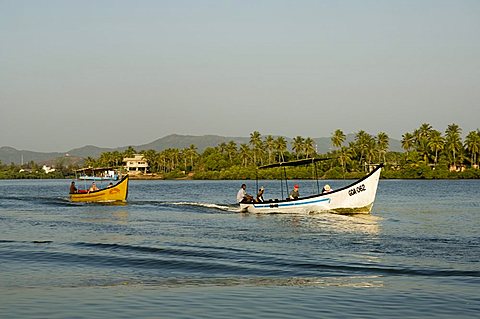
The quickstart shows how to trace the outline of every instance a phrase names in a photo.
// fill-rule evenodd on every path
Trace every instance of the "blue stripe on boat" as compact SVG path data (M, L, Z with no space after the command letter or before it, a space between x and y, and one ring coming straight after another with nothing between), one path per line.
M252 205L256 208L271 208L272 205L276 205L276 206L272 208L283 207L296 206L300 206L305 205L318 203L327 201L330 202L330 198L324 198L322 199L314 200L306 202L293 201L289 202L281 203L272 202L267 204L254 204Z

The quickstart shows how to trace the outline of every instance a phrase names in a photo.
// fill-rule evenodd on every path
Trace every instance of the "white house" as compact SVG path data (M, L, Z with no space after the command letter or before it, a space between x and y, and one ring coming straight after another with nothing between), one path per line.
M43 171L47 174L51 172L54 172L55 170L55 169L50 167L46 165L43 165L42 170L45 170Z
M149 166L147 161L145 159L142 154L134 154L134 157L130 158L124 158L123 161L125 164L125 168L128 174L132 175L141 174L141 173L146 174Z

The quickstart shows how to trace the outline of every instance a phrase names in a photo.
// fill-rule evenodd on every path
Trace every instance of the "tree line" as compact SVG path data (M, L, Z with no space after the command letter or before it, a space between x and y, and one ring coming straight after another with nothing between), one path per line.
M195 145L183 149L171 148L162 151L148 150L137 151L131 146L124 151L103 152L98 158L87 157L83 165L94 167L121 167L125 158L132 157L136 154L142 154L149 165L150 172L166 178L178 178L188 176L199 179L228 179L279 178L283 177L281 168L257 172L256 167L273 163L315 157L329 158L330 160L320 163L317 174L324 178L358 178L378 163L385 163L385 168L382 172L383 178L480 178L478 160L480 149L480 131L470 131L462 141L462 129L456 124L448 125L444 133L434 129L430 124L424 123L417 129L402 135L401 145L405 152L389 152L389 136L384 132L372 135L362 130L354 134L353 140L347 143L346 136L342 130L338 129L333 132L330 138L332 150L325 154L318 154L314 140L309 137L295 136L289 146L285 137L263 136L257 131L252 132L248 143L237 144L233 141L221 143L214 147L209 147L200 153ZM311 168L302 167L289 170L290 178L311 178ZM59 171L68 176L68 170L60 163ZM0 164L0 172L6 167ZM70 171L77 167L71 166Z
M385 163L384 177L391 178L478 178L478 160L480 149L480 131L470 131L462 142L462 129L456 124L449 125L443 134L426 122L417 129L402 135L401 145L405 152L389 152L389 136L384 132L372 135L362 130L354 134L353 141L347 142L345 133L338 128L330 136L332 150L325 154L318 154L314 140L309 137L295 136L289 146L285 137L275 137L271 135L262 136L259 131L252 132L248 143L237 144L233 141L221 143L215 147L208 147L201 154L195 145L181 149L171 148L161 151L147 150L138 152L131 146L124 152L105 152L97 159L87 158L86 164L93 166L117 166L126 157L131 157L136 153L143 154L150 166L150 171L167 177L180 177L193 172L195 178L253 178L253 172L257 177L256 167L273 163L313 157L332 158L320 165L320 171L326 178L355 178L362 175L375 165L381 163ZM277 178L282 172L273 170L273 172L259 172L265 178ZM309 168L301 169L296 173L303 177Z

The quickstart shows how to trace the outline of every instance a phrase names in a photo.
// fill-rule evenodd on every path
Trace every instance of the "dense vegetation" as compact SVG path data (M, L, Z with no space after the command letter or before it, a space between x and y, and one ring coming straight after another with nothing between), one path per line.
M150 172L166 178L225 179L253 179L257 177L263 179L282 178L284 173L283 169L257 170L256 167L276 162L315 157L332 158L319 164L317 170L319 177L330 179L345 178L358 178L376 164L385 162L385 168L382 173L383 178L479 178L478 157L480 150L480 130L469 132L463 142L461 128L455 124L449 125L443 134L425 123L415 130L404 134L401 141L404 152L389 152L389 136L382 131L374 137L362 130L356 133L353 141L346 143L346 135L339 129L331 134L332 151L326 154L317 154L313 138L298 136L294 138L289 148L284 137L263 136L257 131L251 133L249 143L238 145L234 142L222 143L215 147L209 147L200 154L195 145L182 149L171 148L158 152L153 150L137 151L132 147L123 152L105 152L98 158L85 158L85 165L95 167L121 166L124 158L141 152L150 165ZM0 178L31 178L34 176L18 173L20 167L0 165ZM288 178L310 178L315 175L310 166L288 169ZM58 163L56 172L42 175L36 178L52 177L56 178L71 175L74 167L65 167L64 163Z

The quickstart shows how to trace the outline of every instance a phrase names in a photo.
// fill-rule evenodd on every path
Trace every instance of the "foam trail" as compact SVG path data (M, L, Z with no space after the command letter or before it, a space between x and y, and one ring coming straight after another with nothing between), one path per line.
M175 202L171 205L186 206L202 207L215 209L230 212L239 212L240 210L238 206L232 205L223 205L211 203L193 202Z

